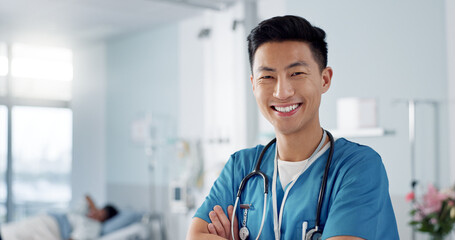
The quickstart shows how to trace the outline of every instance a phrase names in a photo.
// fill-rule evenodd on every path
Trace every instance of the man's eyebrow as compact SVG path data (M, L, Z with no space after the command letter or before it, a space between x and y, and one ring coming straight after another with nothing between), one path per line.
M275 72L276 70L276 69L265 66L261 66L259 67L258 67L257 71L260 71L258 72L262 71L266 71Z
M286 69L289 69L294 67L301 66L308 67L309 65L309 64L303 61L299 61L294 63L293 63L287 66Z
M298 61L296 62L291 64L286 67L286 69L289 69L294 67L301 66L308 67L309 65L309 64L303 61ZM265 66L261 66L257 68L257 71L261 72L262 71L276 72L276 69L269 67Z

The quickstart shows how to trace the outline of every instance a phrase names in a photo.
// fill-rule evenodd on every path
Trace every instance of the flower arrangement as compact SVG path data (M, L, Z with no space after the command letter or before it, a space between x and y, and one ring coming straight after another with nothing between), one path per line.
M453 188L447 189L440 191L434 186L430 184L427 191L423 196L422 201L417 201L414 191L410 193L406 196L406 200L413 203L411 214L413 218L409 225L415 226L418 231L429 233L434 239L442 239L451 232L455 223L455 187Z

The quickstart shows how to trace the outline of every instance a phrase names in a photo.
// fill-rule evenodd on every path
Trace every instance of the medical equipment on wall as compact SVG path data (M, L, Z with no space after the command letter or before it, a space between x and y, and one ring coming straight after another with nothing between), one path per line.
M169 185L170 189L169 194L170 192L170 207L172 212L175 213L186 213L190 208L194 207L194 199L190 197L189 190L187 185L186 182L180 181L171 181Z
M305 240L321 240L323 229L319 226L323 200L327 183L328 174L334 150L334 140L332 134L324 129L323 136L319 145L307 161L307 165L313 157L320 151L324 144L327 136L329 137L330 145L330 152L326 164L319 193L316 216L315 227L308 231L305 236ZM259 231L256 240L260 237L264 224L267 203L268 187L268 179L264 172L261 171L260 166L264 155L271 145L276 142L276 137L266 145L260 154L254 170L242 179L236 197L233 213L231 219L235 219L235 214L241 194L248 180L252 177L257 175L263 178L264 184L264 197L263 214ZM276 194L273 194L273 203L274 227L275 239L279 240L280 238L281 219L286 198L284 198L281 204L279 217L277 211ZM240 239L247 239L249 232L246 226L246 220L244 215L244 220L239 231L239 235ZM272 192L276 187L277 170L276 161L273 174ZM231 230L232 238L235 240L234 233L234 221L231 221ZM293 184L288 187L288 190L292 188Z
M203 168L202 145L200 140L184 140L180 139L175 142L174 147L176 151L176 157L170 164L172 167L172 172L170 172L170 178L171 178L169 186L170 208L172 213L186 213L195 207L195 189L202 188L203 182Z

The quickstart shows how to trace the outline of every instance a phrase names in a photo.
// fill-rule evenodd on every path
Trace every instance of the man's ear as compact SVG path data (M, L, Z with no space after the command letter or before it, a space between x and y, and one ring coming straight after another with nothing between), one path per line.
M255 91L255 87L253 79L253 75L251 73L250 78L250 79L252 87L253 93Z
M331 85L331 80L333 75L333 71L331 67L326 67L322 72L322 87L323 93L327 92L329 89Z

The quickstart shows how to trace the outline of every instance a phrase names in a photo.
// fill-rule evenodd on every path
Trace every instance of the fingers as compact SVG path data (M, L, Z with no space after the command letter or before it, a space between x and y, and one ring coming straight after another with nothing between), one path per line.
M214 223L209 223L208 226L208 230L210 234L218 235L217 234L216 229L215 228L213 224Z
M220 219L216 211L211 211L209 214L210 219L212 223L208 225L209 231L210 233L215 232L214 234L215 234L221 237L225 238L229 237L225 234L227 234L221 220ZM212 228L212 230L209 229Z
M217 205L217 206L214 207L214 210L217 214L218 218L221 222L222 226L223 226L226 237L229 237L231 223L230 221L221 207Z
M232 205L228 206L227 213L227 215L224 211L221 206L217 205L212 209L214 210L209 213L209 217L211 221L211 223L209 223L207 227L210 234L213 234L224 238L231 239L231 220L233 211L233 207ZM236 217L234 220L234 228L235 238L238 239L238 222Z

